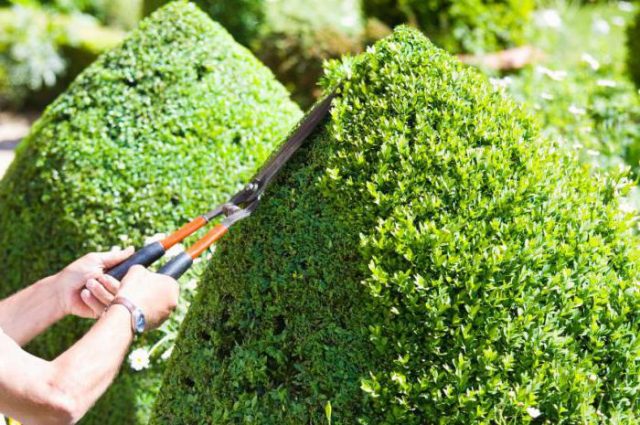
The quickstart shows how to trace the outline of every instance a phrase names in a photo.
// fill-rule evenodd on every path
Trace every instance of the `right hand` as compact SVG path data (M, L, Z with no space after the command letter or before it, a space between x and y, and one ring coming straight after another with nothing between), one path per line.
M146 330L154 329L161 325L170 315L177 306L179 294L179 287L176 281L172 278L168 276L151 272L142 266L136 265L131 268L123 279L121 285L118 295L128 299L143 311L146 321Z

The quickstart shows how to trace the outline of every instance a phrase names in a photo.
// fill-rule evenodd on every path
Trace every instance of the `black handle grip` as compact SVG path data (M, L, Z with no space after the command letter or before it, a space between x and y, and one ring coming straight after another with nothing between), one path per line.
M190 268L193 263L193 260L190 255L184 252L173 258L162 267L158 271L158 273L170 276L177 280Z
M165 250L160 242L154 242L143 247L126 260L114 267L108 270L106 273L117 279L121 280L132 266L137 265L141 265L147 267L164 255Z

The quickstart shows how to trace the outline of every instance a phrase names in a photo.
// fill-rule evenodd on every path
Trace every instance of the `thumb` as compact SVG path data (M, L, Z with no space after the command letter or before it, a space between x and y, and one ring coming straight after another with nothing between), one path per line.
M107 252L99 253L98 255L100 260L105 268L110 268L122 262L131 256L134 252L134 247L129 247L123 250L116 250Z

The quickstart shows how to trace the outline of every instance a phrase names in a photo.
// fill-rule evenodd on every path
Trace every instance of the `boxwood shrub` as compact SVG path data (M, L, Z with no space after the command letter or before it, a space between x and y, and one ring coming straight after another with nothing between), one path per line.
M325 60L360 50L364 39L364 25L362 15L362 5L360 0L325 0L320 2L311 0L245 0L232 2L215 0L193 0L215 20L223 25L240 42L251 49L255 55L271 68L279 79L293 92L294 99L304 106L311 104L318 90L317 82L322 74L322 64ZM148 13L166 0L146 0L145 9Z
M640 11L636 13L636 14L632 24L629 27L627 33L627 60L628 70L632 79L638 88L640 88Z
M526 40L526 29L530 21L535 5L535 0L434 0L430 1L418 0L364 0L365 13L369 16L373 16L392 26L402 23L409 23L419 28L431 38L437 45L455 53L480 53L494 51L523 44Z
M218 203L243 184L302 114L269 70L193 4L173 3L153 14L117 48L103 55L74 81L67 92L50 105L18 149L16 158L0 185L0 260L3 265L0 293L3 297L63 267L88 251L109 249L112 245L141 244L145 237L158 232L168 232ZM113 387L91 412L84 423L119 424L145 423L162 370L162 363L146 371L133 373L127 365ZM87 329L87 322L69 319L36 340L28 349L49 359L63 351ZM156 331L137 341L137 347L153 344L164 334ZM176 328L178 317L166 326ZM188 300L190 292L185 289L182 295Z
M341 86L330 118L296 155L265 195L259 209L221 242L200 284L200 290L184 322L152 418L151 424L229 423L332 424L409 424L634 423L638 420L640 301L638 290L638 238L633 234L632 218L620 211L618 199L631 185L623 176L594 175L552 140L541 137L530 116L483 77L434 46L416 30L402 27L355 59L331 64L324 87Z

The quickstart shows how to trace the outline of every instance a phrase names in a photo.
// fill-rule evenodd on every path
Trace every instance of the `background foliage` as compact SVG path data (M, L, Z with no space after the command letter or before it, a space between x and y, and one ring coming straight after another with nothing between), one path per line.
M292 91L294 99L304 106L308 106L315 97L317 88L316 84L322 73L322 64L324 60L360 50L362 46L364 35L364 26L360 0L327 0L320 2L309 0L244 0L240 2L223 2L215 0L196 0L195 2L215 20L225 26L237 40L252 50L257 57L270 67L279 79ZM145 0L145 11L152 10L160 4L166 3L166 0Z
M526 34L535 4L535 0L427 0L364 0L366 15L376 17L392 27L402 23L409 23L420 29L437 45L455 53L465 52L478 53L496 51L504 48L525 44Z
M20 146L15 161L0 184L0 259L6 267L0 288L0 297L4 297L44 276L54 273L85 252L109 249L112 245L141 244L145 237L159 231L169 231L227 198L250 176L300 116L300 110L288 99L288 93L262 64L194 6L180 2L167 6L142 23L119 48L110 51L80 75L65 94L52 103ZM144 423L158 386L162 363L151 369L134 375L127 366L115 384L86 418L85 423L107 424ZM47 359L56 356L87 330L87 321L67 319L31 344L28 350ZM181 318L178 314L162 330L139 339L136 346L148 347L168 333L174 333ZM188 301L193 287L183 289L183 301ZM158 354L170 347L165 344Z

